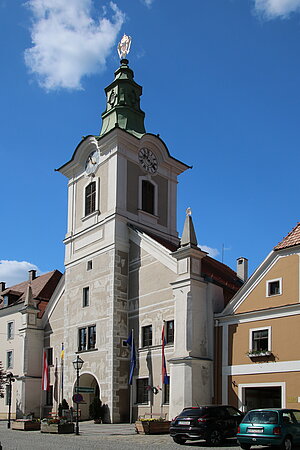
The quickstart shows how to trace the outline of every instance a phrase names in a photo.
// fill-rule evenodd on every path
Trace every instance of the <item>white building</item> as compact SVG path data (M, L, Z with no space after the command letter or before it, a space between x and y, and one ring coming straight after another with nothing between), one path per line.
M102 128L99 136L87 136L80 142L70 160L58 169L68 180L68 226L65 238L65 274L51 298L39 323L39 331L44 337L44 346L52 356L51 377L52 390L43 399L43 414L56 409L63 396L71 404L75 390L76 376L72 363L78 353L84 362L80 375L80 386L88 392L83 393L85 404L80 405L82 418L88 418L90 401L97 395L108 406L111 422L128 421L130 404L128 380L129 368L129 348L123 344L133 328L137 354L137 361L133 382L133 416L148 414L174 416L185 406L210 402L214 400L213 371L214 351L213 314L220 311L243 283L230 268L211 258L198 247L191 216L187 215L181 242L176 228L177 177L189 167L172 156L158 135L146 133L144 126L144 114L140 108L141 87L133 80L133 74L126 59L122 59L114 80L106 89L106 109L102 116ZM162 387L162 346L161 335L164 322L167 341L165 352L170 383ZM61 349L63 344L64 350L62 387ZM35 356L41 362L42 345ZM40 392L35 391L37 405ZM26 406L21 412L28 413Z

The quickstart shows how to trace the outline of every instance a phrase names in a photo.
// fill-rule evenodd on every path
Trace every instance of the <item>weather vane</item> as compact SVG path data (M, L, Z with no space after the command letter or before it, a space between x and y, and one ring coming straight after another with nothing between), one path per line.
M120 59L126 59L127 56L130 50L131 43L131 39L132 40L130 36L127 36L124 32L124 34L120 42L119 43L117 48Z
M187 215L192 215L192 211L190 207L189 206L186 210L186 215L189 216Z

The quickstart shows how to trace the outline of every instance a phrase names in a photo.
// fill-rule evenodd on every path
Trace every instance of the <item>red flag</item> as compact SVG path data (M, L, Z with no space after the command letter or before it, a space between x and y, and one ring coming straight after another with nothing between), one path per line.
M164 333L164 324L163 322L162 335L162 384L169 384L169 378L167 374L166 364L165 355L165 351L164 353L166 341Z
M49 370L47 358L47 354L45 350L44 349L43 358L43 362L42 381L42 390L47 391L49 390L50 385L49 374Z

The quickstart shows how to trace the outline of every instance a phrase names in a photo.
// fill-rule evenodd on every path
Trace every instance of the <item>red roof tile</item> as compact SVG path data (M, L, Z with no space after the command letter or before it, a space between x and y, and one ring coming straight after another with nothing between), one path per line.
M38 307L42 314L45 309L46 304L50 299L62 275L61 271L55 270L42 275L37 277L31 281L32 295L34 300L39 300ZM31 284L29 280L23 282L5 289L5 290L0 293L0 308L4 307L3 306L3 296L9 294L14 297L11 304L21 303L24 302L28 285Z
M285 238L274 247L274 250L278 250L294 246L300 244L300 222L298 222L296 226L291 230Z

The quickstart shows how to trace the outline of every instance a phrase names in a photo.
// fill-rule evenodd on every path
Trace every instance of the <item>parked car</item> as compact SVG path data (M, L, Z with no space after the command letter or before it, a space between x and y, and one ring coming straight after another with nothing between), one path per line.
M258 409L252 410L247 413L239 426L237 436L238 442L243 450L249 450L251 446L257 445L270 446L276 446L284 450L291 450L293 444L300 444L300 410L288 409L269 408L267 409Z
M179 444L183 444L188 440L194 440L205 439L209 445L215 446L220 444L224 438L235 436L239 424L243 417L243 413L237 409L233 407L225 405L212 405L210 406L201 406L185 408L183 410L178 416L173 419L170 425L170 434L174 441Z

